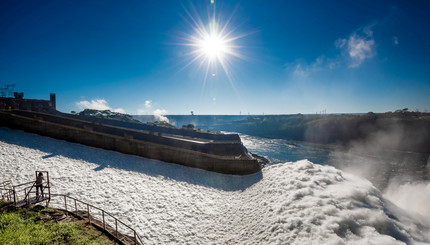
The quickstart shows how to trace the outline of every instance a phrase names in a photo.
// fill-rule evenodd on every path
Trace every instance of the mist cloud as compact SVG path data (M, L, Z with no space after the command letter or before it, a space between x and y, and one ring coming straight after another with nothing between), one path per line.
M163 109L158 109L152 110L153 105L153 101L151 100L145 100L144 104L142 104L141 103L140 108L137 109L137 114L140 115L149 114L153 114L156 121L170 123L168 118L165 115L168 113L167 110Z
M430 219L430 205L429 207L430 199L430 182L407 182L403 183L396 180L391 180L390 184L384 193L384 196L394 203L398 206L413 213L417 213Z
M394 123L390 125L387 121L377 121L378 126L378 130L369 128L364 129L367 135L365 139L354 141L345 149L332 152L330 156L332 163L338 168L355 175L363 177L369 180L384 193L384 197L400 207L411 213L415 213L430 219L430 185L427 176L430 174L428 154L408 151L394 150L395 149L401 149L406 146L413 146L423 141L429 135L424 129L417 127L406 127L399 123Z
M386 188L390 178L405 175L415 176L417 170L425 172L427 157L426 153L418 153L425 143L428 132L417 124L416 126L407 126L402 123L380 119L372 125L362 125L356 128L356 132L364 136L363 138L349 142L346 148L332 153L331 158L333 164L339 168L370 180L384 180L384 183L378 183L378 188ZM322 128L318 131L323 137L326 130L330 135L329 128Z
M156 109L153 113L156 120L159 121L165 122L169 123L169 119L165 116L167 114L167 110L161 109Z

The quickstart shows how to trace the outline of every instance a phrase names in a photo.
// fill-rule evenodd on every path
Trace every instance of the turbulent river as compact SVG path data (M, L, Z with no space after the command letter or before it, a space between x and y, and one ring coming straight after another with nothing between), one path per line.
M430 180L430 170L429 155L411 152L405 152L384 150L367 142L366 144L360 143L353 144L349 147L340 147L332 145L323 145L279 139L271 139L240 134L243 143L249 151L264 156L270 160L270 164L276 164L306 159L314 163L324 165L329 165L365 178L369 180L379 189L383 191L387 188L392 181L411 182L421 181L425 182Z
M225 175L76 144L0 127L0 181L11 180L16 184L33 180L35 170L49 170L53 193L69 194L104 209L136 229L146 244L426 244L430 243L430 187L427 176L428 171L424 163L412 165L423 157L410 153L394 154L386 157L372 154L364 154L356 150L341 150L294 142L267 139L241 135L244 145L251 151L268 157L272 162L259 173L246 176ZM53 205L60 205L60 200L54 201Z

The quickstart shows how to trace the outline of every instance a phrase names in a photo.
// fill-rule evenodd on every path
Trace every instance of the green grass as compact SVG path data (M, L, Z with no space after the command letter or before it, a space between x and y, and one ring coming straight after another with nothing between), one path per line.
M10 204L12 202L2 200L1 198L0 200L0 209L1 209L6 206Z
M34 206L30 208L18 209L10 211L5 211L0 213L0 244L116 244L102 233L91 226L86 225L84 221L75 220L71 222L53 222L46 219L48 213L57 211L47 208L40 208L40 206Z

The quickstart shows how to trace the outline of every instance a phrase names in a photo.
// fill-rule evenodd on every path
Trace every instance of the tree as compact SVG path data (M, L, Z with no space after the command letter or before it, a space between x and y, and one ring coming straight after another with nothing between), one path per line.
M193 130L194 129L194 125L193 124L189 124L187 125L183 125L182 128L185 128L189 130Z

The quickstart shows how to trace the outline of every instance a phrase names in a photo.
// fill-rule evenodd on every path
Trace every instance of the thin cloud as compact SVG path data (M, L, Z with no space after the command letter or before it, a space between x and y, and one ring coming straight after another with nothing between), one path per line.
M337 39L334 43L336 48L340 50L340 54L338 54L334 57L326 57L325 55L321 55L318 57L310 64L302 61L286 64L286 69L290 70L295 77L301 78L305 78L314 73L325 70L332 70L338 67L346 66L352 68L356 68L363 64L366 60L371 58L376 55L375 41L373 37L373 32L371 29L372 26L367 26L359 31L352 33L349 37ZM396 37L393 41L399 43Z
M142 109L138 109L137 111L137 115L144 115L146 111Z
M114 109L109 106L107 101L104 99L93 99L95 100L87 101L86 100L82 101L76 102L77 107L81 110L87 109L104 110L109 110L111 111L125 114L125 110L121 108L118 108Z
M373 38L373 31L369 28L363 28L363 34L365 35L360 35L355 32L346 39L340 39L336 40L335 45L337 48L343 50L347 55L349 63L349 67L354 68L358 67L367 59L372 58L375 54L375 41Z
M397 46L398 45L399 45L398 37L396 36L394 36L393 39L393 44Z
M109 110L111 109L108 105L107 101L103 99L94 99L96 100L86 101L80 101L75 104L81 109L88 109L105 110Z
M147 114L150 110L152 106L152 101L150 100L145 100L144 104L139 106L139 108L137 110L137 115L142 115Z
M303 69L301 64L297 64L295 68L293 74L295 75L293 76L300 77L307 77L309 75L308 72L307 72Z
M357 35L352 35L354 36L351 36L348 42L348 46L349 54L352 60L351 67L357 67L362 64L363 61L374 56L373 48L375 44L375 42L373 39L369 40L367 40Z
M333 63L325 58L324 56L319 56L319 57L315 59L315 61L308 65L308 64L302 62L298 62L296 63L294 68L293 75L297 77L307 77L312 74L325 68L326 65L329 65Z
M119 113L126 114L125 110L121 108L116 108L118 109L111 109L111 111Z

